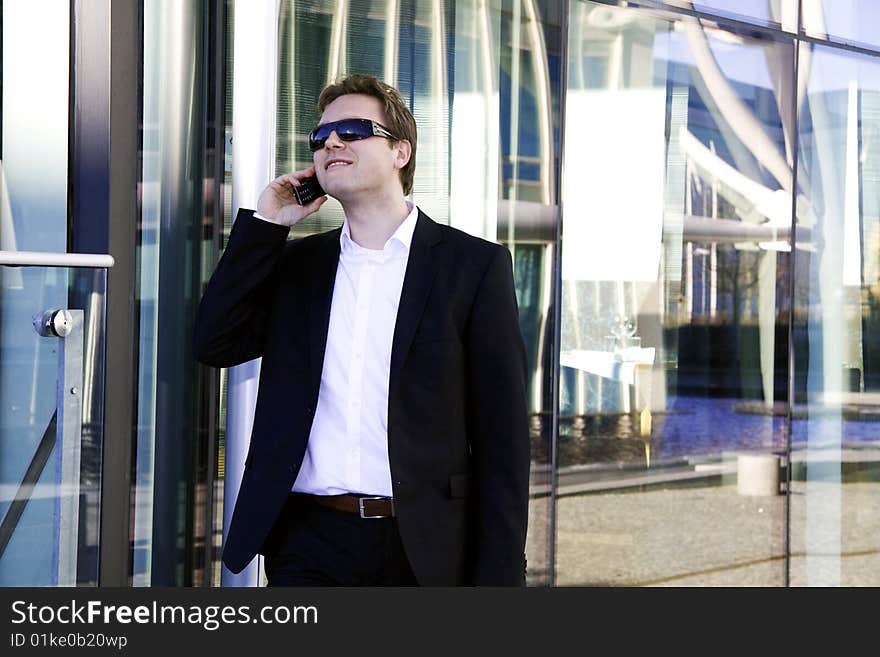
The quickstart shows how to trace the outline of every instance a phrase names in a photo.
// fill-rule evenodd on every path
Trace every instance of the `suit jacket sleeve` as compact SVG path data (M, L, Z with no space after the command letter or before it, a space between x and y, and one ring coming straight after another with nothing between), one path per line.
M519 323L510 252L498 246L477 292L470 322L468 340L468 432L471 445L473 476L476 486L475 512L476 558L474 577L476 585L503 586L524 586L525 570L525 547L528 511L530 456L527 397L527 359Z
M204 292L196 316L193 340L193 348L196 359L205 364L220 367L230 367L259 357L263 354L269 313L277 283L278 267L290 228L254 218L251 210L240 210L234 223L227 246Z

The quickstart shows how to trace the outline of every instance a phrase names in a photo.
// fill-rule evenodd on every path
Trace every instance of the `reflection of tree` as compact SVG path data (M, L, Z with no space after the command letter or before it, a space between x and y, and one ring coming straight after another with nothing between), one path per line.
M750 302L757 297L760 282L759 266L761 258L766 256L759 251L738 249L731 245L718 245L716 272L718 291L718 295L731 301L725 306L730 312L719 312L717 317L719 321L729 321L736 325L757 319L756 313L751 311ZM780 302L777 309L777 321L786 322L787 303L781 303L787 293L788 278L789 270L787 266L776 266L775 278L776 297ZM773 252L765 257L776 257Z
M802 40L796 50L789 42L761 40L781 128L781 140L761 121L759 107L746 104L723 73L708 42L710 33L728 41L743 41L734 29L720 32L690 16L681 20L695 67L694 84L726 143L736 143L730 154L732 166L684 127L678 137L688 163L705 180L718 185L718 192L733 203L745 236L762 227L785 229L796 215L797 235L786 234L766 243L756 238L740 248L757 248L756 277L740 276L750 256L741 255L730 264L729 283L746 297L757 298L760 360L765 401L771 401L776 328L781 318L787 325L786 303L794 309L795 324L790 330L806 324L813 327L807 345L811 358L800 359L818 390L837 391L850 388L845 377L855 370L865 370L866 308L857 259L863 258L869 243L859 231L866 214L861 206L865 172L858 153L860 140L870 139L858 127L871 117L858 107L864 99L855 70L840 95L818 88L808 95L814 62L824 55ZM802 0L800 16L801 26L809 34L825 34L822 0ZM778 251L790 251L792 246L798 249L797 273L777 265L791 260L778 257ZM747 318L748 307L735 314L736 323ZM785 277L795 292L778 287ZM771 4L773 19L779 20L779 6ZM834 73L846 79L844 69ZM743 157L752 163L743 167Z
M693 241L693 256L695 261L702 256L702 261L714 247L715 251L714 264L708 261L700 263L702 268L710 269L718 299L717 310L710 316L697 316L694 321L738 324L742 321L755 320L755 314L747 307L757 294L760 281L759 264L765 252L748 243L730 244ZM709 186L701 185L698 179L693 178L688 189L690 207L697 208L707 217L733 220L737 218L737 207L724 197L713 193ZM776 289L781 292L786 284L788 271L787 267L778 267L776 271ZM785 311L784 304L780 304L779 315ZM783 299L785 294L777 294L777 299Z
M722 71L709 44L708 29L695 18L683 18L683 26L696 70L697 88L725 142L740 145L731 154L735 160L746 159L759 164L760 178L747 175L745 171L757 171L753 165L747 168L738 161L732 166L717 154L712 143L707 147L687 128L682 129L679 139L689 166L707 183L703 188L710 188L714 203L711 218L742 221L745 235L759 226L775 230L790 226L793 185L793 163L794 123L789 116L788 100L797 92L792 75L794 50L789 44L761 43L773 84L773 97L776 102L784 143L781 148L753 107L746 103ZM761 386L765 403L771 404L774 398L773 383L780 275L776 252L790 249L792 235L785 241L748 239L737 245L742 252L731 258L720 257L716 266L716 289L729 290L733 297L732 317L734 331L741 337L740 327L744 319L757 319L757 345L750 339L740 343L740 356L750 360L757 351L760 360L754 364L761 371ZM729 215L717 212L718 197L730 203ZM740 39L737 35L724 32L726 38ZM799 204L797 210L808 209L808 204Z

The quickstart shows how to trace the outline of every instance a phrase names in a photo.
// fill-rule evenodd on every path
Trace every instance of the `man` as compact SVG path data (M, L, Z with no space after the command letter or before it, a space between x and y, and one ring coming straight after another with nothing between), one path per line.
M313 166L274 179L260 195L256 212L240 209L225 251L201 301L194 336L195 356L206 364L225 368L262 356L260 382L249 452L223 555L227 568L238 573L258 552L264 555L268 585L524 585L530 454L527 421L525 348L519 328L510 254L504 247L434 222L405 198L412 188L416 147L416 123L398 91L370 76L353 75L322 90L318 103L320 123L310 134ZM326 196L298 206L292 189L314 173L326 193L340 201L346 218L341 228L288 242L289 228L321 208Z

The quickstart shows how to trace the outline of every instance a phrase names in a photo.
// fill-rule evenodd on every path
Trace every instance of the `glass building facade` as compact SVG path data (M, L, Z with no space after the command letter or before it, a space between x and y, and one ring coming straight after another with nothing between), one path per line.
M419 125L419 143L412 200L434 220L505 245L513 256L521 328L528 352L532 474L527 553L529 586L875 586L880 584L880 198L880 41L875 34L880 8L873 0L757 0L597 2L582 0L161 0L1 0L0 228L0 585L260 586L259 559L236 577L220 566L220 550L247 449L259 361L220 371L196 364L189 347L196 306L229 234L237 207L252 207L268 179L312 163L306 136L317 120L315 101L324 84L348 73L370 73L400 89ZM71 341L33 332L33 315L55 307L81 311L82 367L70 370ZM21 266L24 252L112 254L113 265ZM290 234L298 237L340 226L343 208L333 198ZM67 379L80 371L79 426L65 429ZM27 34L56 31L37 49ZM35 74L58 83L32 86Z

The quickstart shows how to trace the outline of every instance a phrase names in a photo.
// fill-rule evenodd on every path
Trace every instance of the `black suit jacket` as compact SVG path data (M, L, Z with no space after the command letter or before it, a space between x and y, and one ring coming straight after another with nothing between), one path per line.
M405 274L392 345L388 410L388 451L397 519L404 547L416 577L421 585L523 585L524 581L530 459L526 392L527 368L508 249L437 223L419 210ZM252 211L239 211L226 249L204 293L196 319L193 347L199 362L225 368L263 356L250 448L223 554L223 561L232 572L240 572L261 548L292 487L305 453L318 396L340 245L341 228L295 240L286 240L290 229L254 218Z

